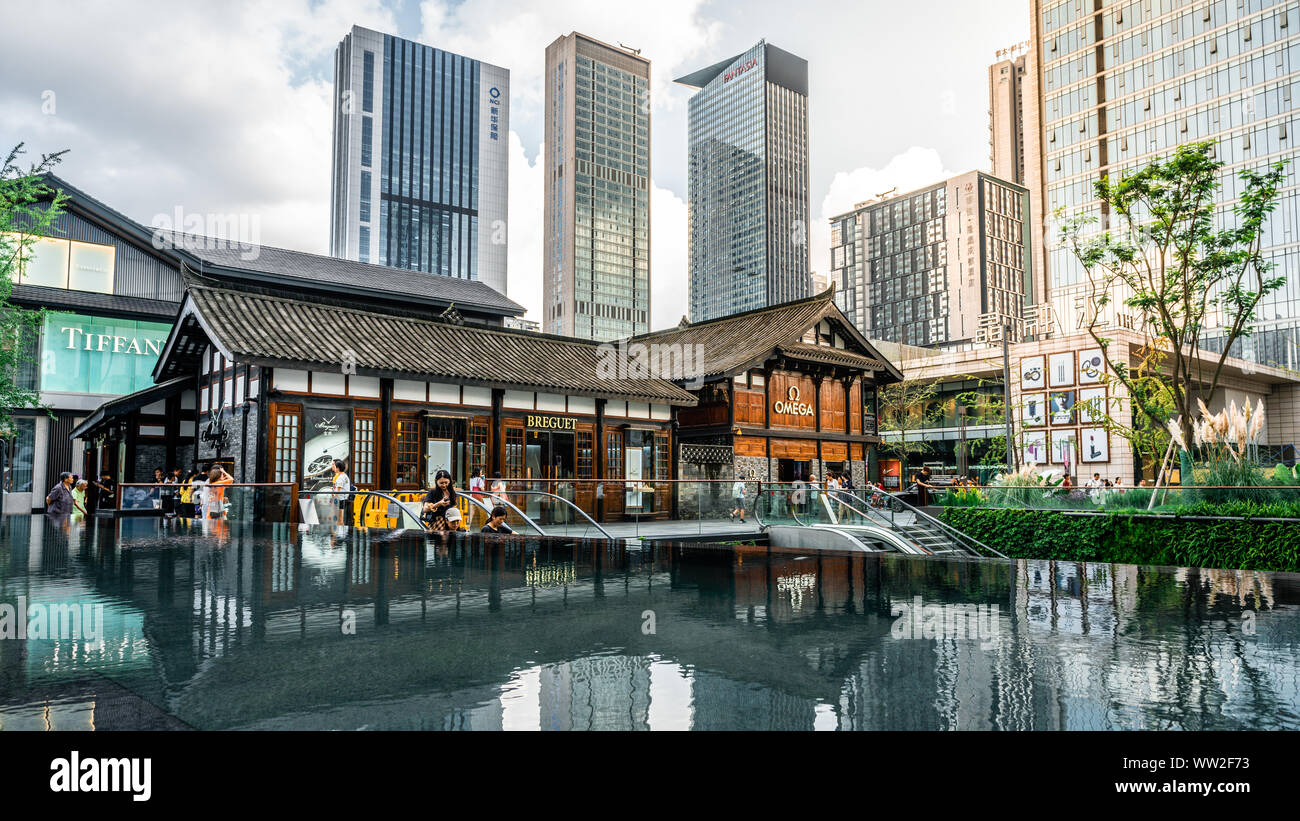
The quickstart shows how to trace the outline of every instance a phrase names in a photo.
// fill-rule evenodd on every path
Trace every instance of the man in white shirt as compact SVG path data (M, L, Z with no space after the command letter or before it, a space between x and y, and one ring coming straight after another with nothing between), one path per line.
M732 492L734 501L734 507L731 513L731 519L733 520L739 515L741 523L745 523L745 503L744 499L745 489L745 482L744 477L738 474L736 480L733 484Z

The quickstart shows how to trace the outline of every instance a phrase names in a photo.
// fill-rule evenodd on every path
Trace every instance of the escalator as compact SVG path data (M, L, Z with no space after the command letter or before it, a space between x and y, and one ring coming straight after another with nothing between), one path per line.
M894 552L916 555L964 556L987 558L1006 558L1002 553L966 535L893 495L874 489L864 498L851 491L799 490L765 490L770 496L755 514L772 543L807 549L844 549L869 552Z

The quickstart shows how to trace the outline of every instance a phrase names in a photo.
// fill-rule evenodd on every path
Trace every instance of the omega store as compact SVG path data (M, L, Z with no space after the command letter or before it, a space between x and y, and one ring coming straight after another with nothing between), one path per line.
M598 379L596 343L425 316L370 312L306 296L291 298L235 288L192 285L153 376L161 385L180 378L197 387L198 462L222 461L239 482L293 483L308 491L329 488L331 459L344 459L353 483L364 489L416 491L431 487L437 470L449 470L457 488L466 489L476 472L506 478L509 490L542 490L570 498L590 514L612 521L629 516L667 516L672 502L671 479L672 407L695 404L692 394L665 379ZM519 507L545 505L544 497L511 498ZM626 480L607 485L598 500L595 482L596 478Z
M878 386L902 380L902 374L879 353L834 304L833 289L808 298L638 337L637 342L697 363L697 406L677 409L680 480L696 480L683 485L683 493L699 487L723 504L730 501L730 487L719 484L740 475L751 481L789 482L826 479L827 473L849 474L860 488L871 474L878 442Z

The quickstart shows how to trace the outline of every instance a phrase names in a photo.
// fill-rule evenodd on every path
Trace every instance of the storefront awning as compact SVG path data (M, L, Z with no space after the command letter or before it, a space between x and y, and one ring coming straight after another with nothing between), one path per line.
M193 386L193 379L189 377L178 377L142 390L106 402L97 409L70 433L70 439L88 439L98 435L106 428L116 423L119 418L131 412L179 394L189 386Z

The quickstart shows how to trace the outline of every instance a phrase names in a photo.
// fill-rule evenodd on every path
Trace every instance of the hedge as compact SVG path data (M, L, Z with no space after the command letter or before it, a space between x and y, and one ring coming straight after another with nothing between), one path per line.
M1013 558L1054 559L1070 561L1099 561L1131 564L1283 571L1300 571L1300 521L1262 521L1249 518L1198 520L1175 517L1155 517L1126 513L1069 514L1057 511L955 507L944 509L943 518L950 525Z

